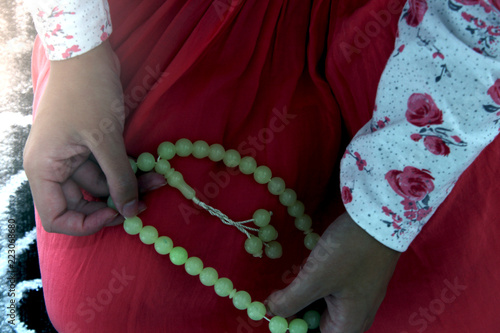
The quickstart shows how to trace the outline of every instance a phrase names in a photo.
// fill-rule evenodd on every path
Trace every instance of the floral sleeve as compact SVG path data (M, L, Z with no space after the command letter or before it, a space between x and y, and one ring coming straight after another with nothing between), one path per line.
M500 14L497 2L482 0L410 0L406 5L400 19L395 48L380 80L373 117L356 135L348 147L343 157L341 167L341 188L344 204L349 214L361 227L386 246L399 251L405 250L446 197L461 174L499 133L500 123Z
M37 31L50 60L62 60L82 54L96 47L106 40L111 33L112 29L107 0L91 0L87 1L77 0L64 1L56 0L25 0L25 5L31 14Z

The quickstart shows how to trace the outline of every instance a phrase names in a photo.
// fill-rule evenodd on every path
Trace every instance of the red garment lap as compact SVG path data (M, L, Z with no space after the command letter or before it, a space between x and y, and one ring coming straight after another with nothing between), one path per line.
M144 150L155 154L159 143L186 137L193 141L203 140L239 150L242 155L254 156L260 165L266 165L296 191L314 220L315 230L322 231L342 210L338 186L337 161L343 145L371 116L378 80L393 47L399 8L391 9L389 23L363 45L355 45L356 31L363 31L374 20L382 25L373 14L389 8L386 1L353 1L342 5L325 1L224 1L206 2L173 0L169 1L110 1L114 29L111 42L121 61L126 107L129 113L124 135L128 153L135 158ZM127 235L121 227L108 228L92 236L79 238L45 233L37 217L39 254L46 303L52 321L59 332L268 332L266 321L252 322L243 311L236 310L228 298L220 298L210 289L140 241L138 237ZM460 180L450 196L402 258L373 328L373 332L415 332L423 326L419 308L430 308L426 332L456 332L465 327L490 332L494 323L491 311L499 305L489 290L498 285L499 273L490 254L499 248L492 240L497 228L492 219L500 189L491 185L492 164L499 156L497 139L479 158ZM173 159L172 164L197 191L198 196L236 220L248 219L258 207L274 211L272 223L278 230L284 253L280 260L253 258L242 249L245 236L193 206L175 190L167 186L144 196L148 208L141 216L146 224L155 226L160 234L170 236L176 245L185 247L190 256L196 256L234 282L235 288L248 291L255 300L263 301L271 292L289 283L307 255L301 233L294 228L292 220L274 196L248 176L231 174L222 164L188 157ZM46 81L49 65L38 40L34 52L35 111ZM457 280L468 287L447 304L453 295L442 291ZM434 313L443 294L445 307L438 317ZM347 56L345 42L358 49Z

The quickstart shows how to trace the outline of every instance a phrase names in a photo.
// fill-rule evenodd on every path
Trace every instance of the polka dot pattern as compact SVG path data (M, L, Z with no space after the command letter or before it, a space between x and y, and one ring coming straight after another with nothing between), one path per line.
M379 84L373 118L357 134L349 145L341 163L341 186L344 203L350 215L361 227L386 246L398 251L405 251L452 189L461 174L499 133L500 121L500 58L496 46L500 39L500 12L494 7L487 8L482 5L449 6L448 1L426 0L427 6L405 6L399 25L399 36L396 41L394 51L385 69ZM480 38L488 37L487 42L495 41L487 52L478 47Z
M31 13L37 31L46 51L49 60L62 60L77 56L89 51L99 45L108 38L112 31L112 27L109 12L109 4L104 0L77 1L77 0L66 1L50 0L52 1L34 0L26 0L25 5Z

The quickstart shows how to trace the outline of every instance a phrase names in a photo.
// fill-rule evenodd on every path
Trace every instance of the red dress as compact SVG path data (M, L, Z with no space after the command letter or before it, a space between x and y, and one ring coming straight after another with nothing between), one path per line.
M392 6L401 10L403 1L389 2L377 0L344 2L291 0L227 1L110 1L113 29L110 41L121 61L125 103L129 114L124 135L128 153L135 157L146 151L154 153L161 142L186 138L222 144L226 148L238 149L242 155L254 156L260 165L266 165L296 191L314 221L313 227L319 232L344 211L338 188L338 162L348 141L371 117L378 81L393 47L399 15L394 14L385 28L358 52L347 59L338 45L354 40L357 30L376 19L373 14ZM65 332L268 332L266 321L252 322L243 311L236 310L229 299L216 296L212 288L207 287L149 246L142 244L137 236L126 235L121 226L109 228L87 238L45 233L37 216L39 256L47 310L56 330ZM465 173L451 194L406 253L402 255L387 294L370 332L495 332L500 325L493 312L500 306L496 293L500 288L500 272L494 255L500 247L493 239L499 228L496 216L500 187L493 184L494 164L500 156L500 143L497 138ZM236 289L248 291L254 300L263 301L273 290L283 288L298 270L308 253L303 245L303 237L276 198L248 176L233 173L221 163L187 157L173 159L172 164L197 191L200 198L237 220L249 219L258 207L273 211L272 223L278 231L284 254L281 259L253 258L243 248L245 236L192 205L176 190L166 186L143 197L149 208L140 215L145 223L156 227L160 234L171 237L173 242L232 280ZM35 110L46 83L49 66L41 45L37 39L33 62Z

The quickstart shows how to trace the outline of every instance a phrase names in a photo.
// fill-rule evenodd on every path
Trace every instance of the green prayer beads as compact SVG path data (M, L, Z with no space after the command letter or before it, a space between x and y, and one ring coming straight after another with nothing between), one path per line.
M208 267L203 269L199 275L200 280L203 285L208 286L214 286L218 279L218 275L217 271L213 268L212 267Z
M272 317L269 323L269 328L271 332L272 333L284 333L287 331L288 327L288 323L286 319L282 317L278 316Z
M247 238L244 245L246 251L251 254L255 257L261 257L263 252L262 250L263 244L261 239L253 235L249 237L251 238Z
M247 314L249 318L253 320L258 321L264 318L266 314L266 308L264 304L260 302L254 301L247 307Z
M170 252L169 254L171 262L175 265L182 265L187 261L188 255L187 251L182 247L177 246L179 247L174 247Z
M145 153L140 154L137 160L137 166L141 171L148 172L152 170L155 166L155 160L154 156L150 153L145 152Z
M233 289L233 285L232 281L227 278L219 278L216 283L215 282L214 289L216 294L221 297L228 297Z
M138 217L136 216L131 218L125 219L123 226L124 225L125 230L128 234L133 235L139 234L143 226L142 220Z
M317 311L313 310L309 310L304 314L303 319L307 324L309 329L316 329L318 328L320 324L321 316Z
M197 257L191 257L189 258L188 258L184 265L184 267L186 271L189 275L194 276L198 275L202 272L203 268L203 263L201 259Z
M159 145L159 146L157 150L159 157L168 160L172 158L176 155L176 148L174 144L170 142L164 142Z
M270 169L266 166L258 166L254 172L254 178L257 183L261 184L265 184L269 182L271 178L272 174Z
M251 303L251 297L248 292L244 291L237 291L233 298L233 304L237 309L242 310L246 310Z
M145 244L149 245L154 243L158 237L158 232L155 227L151 226L144 226L141 230L139 234L140 240Z
M192 153L193 149L193 145L191 141L187 139L183 138L177 141L175 145L177 155L184 157L188 156Z
M159 254L164 255L168 254L172 249L173 247L173 243L171 239L169 237L165 236L160 236L162 237L158 237L154 243L155 250L159 253Z
M281 244L277 242L278 232L270 223L272 213L264 209L259 209L254 212L252 219L240 222L234 222L218 210L202 202L197 198L194 189L186 183L181 173L173 168L169 162L174 156L186 157L190 155L198 159L207 158L215 162L221 162L229 168L238 168L244 175L252 175L257 183L266 185L269 193L276 196L281 204L286 207L287 213L295 219L294 226L305 234L304 243L306 248L313 249L321 237L312 230L312 218L306 214L304 204L297 199L297 194L293 189L287 188L285 182L281 177L273 177L270 167L262 165L258 166L257 161L251 156L242 157L238 151L234 149L227 150L220 144L209 144L201 139L193 143L188 139L182 138L174 142L162 142L158 147L157 152L159 157L156 161L154 156L148 152L140 154L136 162L130 159L130 164L134 174L138 169L144 172L154 171L165 176L168 184L181 192L187 200L191 200L228 224L237 226L240 231L250 229L258 232L258 237L247 232L244 247L247 252L257 257L261 257L263 252L271 259L281 258L283 250ZM131 235L139 235L140 240L145 244L154 244L155 251L162 255L169 255L170 261L177 266L183 265L186 272L190 275L199 277L201 283L206 286L213 286L216 294L221 297L229 297L237 309L246 310L250 319L258 321L266 317L266 308L263 303L252 300L248 292L234 289L233 282L228 278L219 278L218 272L213 267L204 267L202 260L197 257L189 257L185 248L178 246L174 247L172 240L166 236L159 236L156 228L152 226L143 226L142 220L138 217L126 218L123 225L125 231ZM288 323L286 319L278 316L269 319L269 330L273 333L304 333L309 328L313 329L319 327L319 314L314 311L309 311L304 315L304 320L297 318ZM250 228L242 225L251 221L260 229ZM108 200L108 206L116 209L110 196Z
M294 318L289 324L289 332L292 333L306 333L308 330L308 325L306 321L302 319L298 318Z

